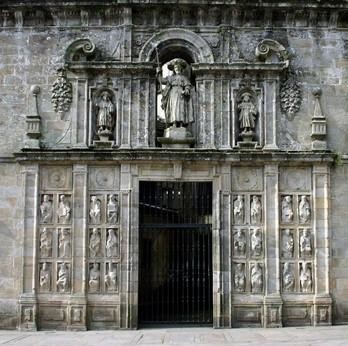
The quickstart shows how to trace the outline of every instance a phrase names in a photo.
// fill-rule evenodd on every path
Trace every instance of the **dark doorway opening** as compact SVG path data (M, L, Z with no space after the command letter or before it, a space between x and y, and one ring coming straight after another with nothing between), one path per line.
M139 200L140 218L139 223L140 229L139 258L140 262L139 293L139 325L160 324L212 324L212 186L212 182L140 182L140 191Z

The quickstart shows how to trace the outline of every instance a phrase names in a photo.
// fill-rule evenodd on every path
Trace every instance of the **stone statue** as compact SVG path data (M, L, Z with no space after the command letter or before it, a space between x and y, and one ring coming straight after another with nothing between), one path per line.
M57 289L60 291L65 292L69 290L69 269L65 263L61 263L59 267L57 285Z
M49 198L49 195L44 195L42 204L40 206L41 218L41 222L44 223L52 223L53 211L52 203Z
M58 207L57 213L58 217L58 223L64 224L68 224L70 221L71 214L71 210L69 201L66 200L65 195L60 195L59 199L60 201Z
M181 127L190 123L194 122L193 109L193 104L191 94L191 90L192 86L188 78L184 73L185 70L188 66L187 62L182 59L174 59L168 63L168 70L174 71L172 75L164 78L162 76L162 71L160 67L157 70L159 83L166 85L162 92L162 107L165 113L166 123L175 127Z
M255 195L253 197L252 195L252 200L250 209L251 223L254 224L259 224L261 223L262 215L262 207L261 202L259 198L259 196Z
M100 224L101 212L101 204L100 200L98 200L96 196L91 196L90 208L89 212L90 218L90 223L93 224Z
M108 234L106 244L106 256L109 257L116 257L117 255L117 249L118 243L116 235L114 229L108 229Z
M244 271L244 267L242 263L237 263L235 268L234 275L234 287L237 292L244 292L245 290L245 284L246 280Z
M234 255L237 256L241 256L245 255L246 247L246 238L244 233L242 230L238 229L236 233L235 231L234 238Z
M294 248L294 239L292 234L290 231L290 229L285 229L283 233L282 240L282 253L283 257L290 258L294 257L293 256Z
M236 200L235 200L233 205L234 221L235 224L243 224L244 222L244 203L243 196L239 195L238 195Z
M302 223L306 223L310 221L311 213L310 206L306 196L304 195L300 197L299 208L298 206L299 222Z
M302 234L300 238L300 252L301 256L311 256L312 252L311 237L309 230L305 229Z
M262 236L261 231L259 228L255 228L257 229L252 230L251 235L251 252L252 256L260 256L262 252Z
M282 202L281 206L282 212L282 222L286 222L287 223L292 222L293 218L293 213L292 200L291 196L287 195L282 198Z
M40 240L40 251L41 257L49 257L51 256L52 248L52 233L45 228L41 231Z
M98 256L100 252L101 246L101 237L97 228L93 228L92 233L90 237L89 247L90 251L90 257L92 257L93 258Z
M291 265L289 262L285 262L287 263L284 263L283 272L283 290L287 292L293 292L295 284L295 278L293 270L291 267Z
M117 289L117 274L116 265L109 263L108 268L108 272L105 276L104 281L105 279L105 284L108 291L116 291Z
M262 269L259 263L257 263L252 267L251 272L251 291L254 292L262 292L263 288L263 278Z
M115 121L114 122L115 116L115 105L113 104L111 96L109 91L103 91L100 96L100 100L96 103L97 113L97 132L99 136L104 136L109 137L112 133Z
M44 262L40 271L40 289L43 291L50 291L51 287L51 273L48 264L45 262Z
M303 268L303 264L301 267L300 274L300 279L301 291L305 293L308 293L312 291L312 279L311 268L310 263L306 263Z
M241 101L238 105L239 113L239 126L243 133L252 132L255 128L255 122L256 118L257 110L254 104L251 100L251 94L248 92L244 92L241 97Z
M68 228L64 228L60 230L59 237L59 256L62 257L70 257L71 245L70 235L70 231Z
M113 194L109 196L109 200L107 206L107 215L108 223L111 224L117 224L119 220L119 204L118 200L117 195Z
M94 263L92 267L91 269L90 267L89 280L89 289L94 292L99 291L100 283L100 274L99 265L98 263Z

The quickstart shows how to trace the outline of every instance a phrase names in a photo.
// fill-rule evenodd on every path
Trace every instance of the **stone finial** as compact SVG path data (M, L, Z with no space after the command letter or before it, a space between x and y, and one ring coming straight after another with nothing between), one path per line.
M34 148L39 148L40 146L40 142L39 138L41 137L41 131L40 127L41 123L41 119L38 110L38 105L37 98L39 94L41 91L40 87L37 85L33 85L30 89L30 93L33 95L34 99L34 103L32 107L31 114L26 117L26 119L27 129L26 134L29 139L29 140L26 144L27 147Z
M313 88L312 93L314 97L314 109L312 119L312 132L311 136L312 140L312 150L327 150L327 143L326 139L327 131L326 127L327 125L326 118L325 114L323 114L320 102L320 99L322 94L322 90L318 87L314 89Z

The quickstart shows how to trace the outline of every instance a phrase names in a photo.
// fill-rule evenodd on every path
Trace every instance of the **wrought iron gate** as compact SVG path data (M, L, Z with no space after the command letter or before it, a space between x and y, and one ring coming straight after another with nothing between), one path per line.
M170 323L192 323L201 324L212 323L212 257L211 234L212 202L212 184L208 182L141 182L140 187L140 271L139 294L139 324Z

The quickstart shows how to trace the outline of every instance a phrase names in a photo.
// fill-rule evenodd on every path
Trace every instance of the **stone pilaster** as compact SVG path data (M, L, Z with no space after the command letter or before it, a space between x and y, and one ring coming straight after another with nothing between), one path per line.
M36 286L38 274L37 272L38 268L37 262L38 252L38 215L39 177L39 164L24 166L22 170L22 188L23 232L23 253L22 274L21 293L19 299L19 305L20 309L19 318L19 328L22 330L37 330L37 288Z
M276 125L277 121L277 114L280 113L277 109L277 104L279 83L279 79L273 78L267 78L264 83L265 96L264 97L264 117L265 115L264 124L264 150L278 150L277 141L277 129Z
M121 265L120 282L120 298L121 304L120 309L121 313L120 328L137 328L137 306L138 298L137 293L138 271L138 257L134 255L138 253L138 229L132 228L132 212L131 214L132 206L132 171L131 173L132 166L129 164L122 164L121 167L120 194L120 228L122 241L121 250L123 257Z
M72 267L72 289L68 307L68 316L67 320L68 324L68 329L73 330L86 330L86 309L87 301L86 296L87 268L88 232L87 226L88 204L87 194L88 180L88 170L87 165L79 164L75 164L73 167L73 224L73 233L72 244L73 248Z
M314 222L313 226L314 232L314 244L315 248L314 269L313 276L314 274L314 325L331 325L332 321L332 300L330 294L330 260L331 236L329 226L329 189L330 173L328 165L318 165L313 166L313 202Z
M265 268L265 286L264 309L264 318L263 323L265 327L282 327L282 300L280 294L280 275L279 252L279 220L278 181L279 179L278 164L270 164L264 166L264 182L265 200L264 205L265 225Z

